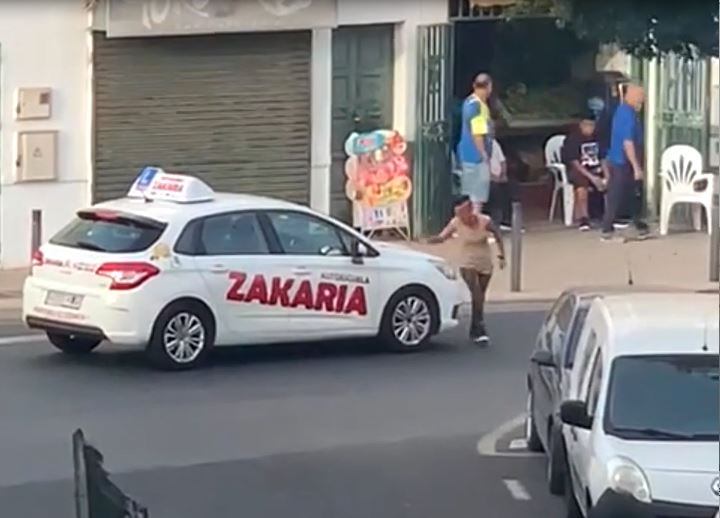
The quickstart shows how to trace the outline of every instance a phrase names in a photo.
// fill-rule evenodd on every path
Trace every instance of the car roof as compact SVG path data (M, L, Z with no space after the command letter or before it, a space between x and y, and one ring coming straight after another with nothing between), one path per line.
M188 221L206 215L241 210L260 210L279 209L311 212L307 207L290 202L273 198L248 194L216 193L213 200L190 203L180 203L171 201L157 200L147 201L143 199L126 197L105 202L95 205L94 208L110 209L151 218L165 223Z
M719 347L718 320L720 316L720 300L716 294L684 293L677 292L670 295L662 293L650 293L615 295L600 298L596 300L608 323L610 336L607 342L610 357L626 355L689 354L718 353Z

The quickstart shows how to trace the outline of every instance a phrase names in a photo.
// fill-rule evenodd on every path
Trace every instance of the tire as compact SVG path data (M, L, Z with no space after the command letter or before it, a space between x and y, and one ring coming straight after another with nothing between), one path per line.
M86 355L93 351L102 341L99 339L51 332L47 332L47 337L51 344L64 353L74 355Z
M162 370L186 370L194 368L203 363L214 345L215 337L215 325L213 315L202 304L190 301L180 301L170 305L163 310L156 320L146 352L151 365Z
M565 488L565 469L566 463L564 443L561 430L551 425L548 434L548 443L549 441L547 456L547 481L550 493L557 496L563 495Z
M379 337L388 349L394 352L403 353L415 352L426 348L430 340L439 327L439 316L436 302L428 291L420 288L404 288L393 295L386 306L382 320Z
M565 479L565 492L564 490L566 509L566 518L583 518L582 512L574 494L572 483L570 476L570 470L568 465L566 462L565 467L564 481Z
M532 389L529 389L527 403L527 411L525 427L526 441L528 450L532 452L542 452L544 451L536 426L534 419L534 397Z

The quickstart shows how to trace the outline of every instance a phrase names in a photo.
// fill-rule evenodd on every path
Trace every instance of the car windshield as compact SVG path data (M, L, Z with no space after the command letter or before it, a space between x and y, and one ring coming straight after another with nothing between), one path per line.
M605 427L607 433L627 440L675 440L718 441L719 432L720 412L718 355L684 355L621 357L613 362L608 398Z
M133 253L145 250L158 240L165 228L164 224L150 219L108 211L101 211L81 211L78 216L59 232L50 240L51 244L80 249L111 253Z

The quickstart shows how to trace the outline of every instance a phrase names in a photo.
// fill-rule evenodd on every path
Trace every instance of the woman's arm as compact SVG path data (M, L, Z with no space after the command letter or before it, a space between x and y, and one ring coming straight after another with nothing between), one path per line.
M498 250L498 255L499 265L500 269L504 269L506 264L504 243L502 235L491 220L489 220L486 225L486 229L492 234L495 239L495 243Z
M452 236L456 229L455 223L455 219L453 218L440 233L436 236L431 237L427 239L427 242L431 244L439 244L447 240Z

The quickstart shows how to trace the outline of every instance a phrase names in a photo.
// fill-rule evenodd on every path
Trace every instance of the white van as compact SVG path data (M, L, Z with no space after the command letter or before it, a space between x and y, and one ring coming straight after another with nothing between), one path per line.
M564 440L567 447L566 492L569 517L587 516L592 508L614 509L615 516L666 516L712 518L717 516L720 493L718 444L720 419L719 410L719 297L713 294L677 294L620 295L598 298L592 304L582 332L571 376L568 400L560 406Z

